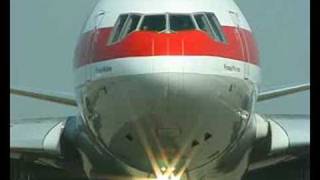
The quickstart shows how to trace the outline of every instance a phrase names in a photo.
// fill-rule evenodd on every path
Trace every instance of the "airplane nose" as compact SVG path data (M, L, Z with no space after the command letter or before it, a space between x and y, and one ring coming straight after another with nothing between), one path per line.
M133 116L137 117L134 120L126 122L124 126L119 130L117 135L114 135L110 142L110 150L118 156L123 158L130 165L144 171L151 172L160 171L158 172L164 173L169 169L179 169L186 162L188 155L184 151L183 142L187 143L188 138L186 136L184 132L186 128L190 128L191 126L185 127L187 120L185 117L185 108L182 104L183 82L183 75L175 77L169 74L165 75L159 75L152 77L143 77L136 83L140 84L138 89L130 91L131 96L127 98L130 104L130 108L133 112ZM184 118L186 122L182 122Z
M91 108L99 116L94 120L88 120L88 125L99 141L116 157L132 167L145 172L168 175L173 174L178 174L187 170L193 170L219 157L234 142L246 125L247 121L239 115L245 107L244 102L249 103L250 92L247 85L234 78L212 75L176 73L156 73L127 76L105 79L95 83L91 89L97 89L96 93L89 94L89 99L96 99Z

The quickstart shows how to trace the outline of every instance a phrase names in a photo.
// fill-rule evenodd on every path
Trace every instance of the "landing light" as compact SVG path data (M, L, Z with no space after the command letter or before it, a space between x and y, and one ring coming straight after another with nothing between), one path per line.
M168 180L170 179L166 176L161 176L157 177L157 180Z
M180 180L180 178L179 177L175 177L173 176L169 179L172 180Z
M164 172L166 171L166 167L161 167L161 171Z
M168 168L168 170L172 173L176 170L175 167L170 167L172 168ZM163 173L167 171L167 169L166 167L161 167L160 169Z
M171 176L160 176L156 178L158 179L156 180L180 180L180 178L179 177Z

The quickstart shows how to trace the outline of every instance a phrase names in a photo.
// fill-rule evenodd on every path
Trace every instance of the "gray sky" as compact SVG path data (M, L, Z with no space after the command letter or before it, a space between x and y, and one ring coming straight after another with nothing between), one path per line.
M25 87L62 92L73 92L73 78L72 65L73 51L82 25L86 17L93 7L95 0L11 0L10 13L11 42L10 49L10 86ZM260 50L260 55L262 71L262 89L269 89L309 82L310 66L310 1L292 0L253 0L238 0L237 3L245 15L253 31ZM10 118L20 118L74 115L77 109L23 97L10 96ZM310 92L301 93L264 102L258 104L257 111L267 113L294 113L309 114L310 108Z

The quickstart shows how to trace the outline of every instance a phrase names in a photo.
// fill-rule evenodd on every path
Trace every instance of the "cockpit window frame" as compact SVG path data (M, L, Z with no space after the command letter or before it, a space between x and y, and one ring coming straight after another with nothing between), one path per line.
M198 25L194 18L193 13L167 13L167 16L168 20L167 18L168 30L170 32L178 32L176 31L171 29L171 25L170 18L171 15L184 15L189 16L196 30L200 30L199 29ZM182 29L181 31L183 31Z
M227 43L226 38L223 31L221 27L221 25L216 15L214 14L216 13L210 12L206 12L204 13L207 19L212 30L212 31L216 31L213 29L215 28L211 26L213 25L214 24L215 26L216 24L218 34L220 35L217 35L221 37L221 40L220 38L216 38L215 36L215 40L216 39L220 42ZM213 20L214 22L213 23L212 25L211 21L209 19L208 14L209 14L213 15L214 19Z
M208 33L204 31L199 27L199 29L197 29L206 33L216 41L218 42L227 44L227 40L223 31L222 30L221 25L215 13L211 12L195 12L197 13L192 13L193 17L195 18L195 16L198 15L203 15L205 18L209 26L211 32L209 33ZM222 38L220 39L218 36L220 35L216 35L216 32L212 26L212 24L210 20L209 19L207 14L211 14L215 17L214 22L218 29L218 34L220 34ZM195 20L198 25L198 22Z
M124 13L119 15L115 25L114 28L118 28L118 24L120 20L119 17L123 15L127 15L127 17L122 27L121 28L118 39L114 40L115 32L116 32L115 29L113 29L110 37L108 41L107 45L111 45L115 44L119 42L127 36L132 33L136 31L137 31L142 19L143 19L144 15L145 14L137 13ZM140 16L140 18L136 28L134 30L127 34L123 36L124 27L127 27L127 24L129 20L131 15L136 15Z
M195 22L196 22L198 26L198 30L201 31L205 32L206 33L211 37L214 39L215 39L214 35L211 33L213 33L211 27L209 23L209 20L207 19L205 14L203 13L194 13L193 16L195 20ZM197 15L203 16L206 20L206 22L205 22L208 27L210 32L207 32L200 28L199 24L196 18L196 16L199 16Z
M148 16L154 16L158 15L165 16L165 24L166 22L165 27L166 28L162 31L167 31L168 29L168 17L167 13L151 13L149 14L143 14L143 17L142 17L140 22L137 27L137 31L143 31L141 28L141 26L143 22L145 17ZM154 31L157 32L162 32L160 31Z
M120 21L120 17L124 15L126 15L127 16L123 24L124 25L125 25L127 20L129 16L129 14L127 13L123 13L125 14L120 14L117 19L115 24L112 30L111 35L108 40L108 43L107 44L109 45L117 43L119 41L119 37L117 40L114 40L115 37L117 32L116 30L118 30ZM120 36L123 27L123 25L120 30L119 34Z
M114 27L114 28L118 28L118 23L120 23L120 16L125 15L127 15L126 19L122 27L121 28L120 33L118 39L114 40L117 31L114 31L117 29L113 29L110 37L107 43L108 46L118 43L130 34L134 32L141 31L142 31L141 26L144 20L145 16L160 15L164 15L166 19L166 28L162 31L156 31L154 32L163 33L174 33L177 31L171 30L170 20L169 16L172 15L187 15L191 17L192 22L194 25L196 30L202 31L206 33L213 39L217 42L227 44L227 40L225 35L221 27L221 25L218 18L217 17L214 12L204 12L182 13L174 13L166 12L164 13L150 13L146 14L138 13L124 13L119 15ZM127 26L131 15L136 15L140 16L140 18L135 29L129 33L124 35L123 32ZM200 28L198 23L195 17L197 15L202 15L205 17L210 29L210 33L205 31ZM216 27L216 28L212 27L212 23L209 19L208 13L209 14L213 15L213 22Z
M119 38L120 42L121 40L122 39L127 36L134 31L136 31L137 28L142 16L140 15L131 13L127 18L122 29L121 30ZM131 17L135 15L138 16L139 16L139 20L135 28L135 30L134 28L131 32L127 33L129 32L124 32L130 29L127 29L129 25L130 24L128 24Z

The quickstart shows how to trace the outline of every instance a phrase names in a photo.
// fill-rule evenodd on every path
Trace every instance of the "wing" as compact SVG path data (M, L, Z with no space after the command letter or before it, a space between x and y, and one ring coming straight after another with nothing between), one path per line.
M38 118L28 119L12 120L10 126L10 158L13 160L21 160L58 168L62 168L61 164L62 160L66 158L66 153L73 150L68 139L65 134L68 133L75 133L74 129L70 130L70 127L74 127L70 123L74 122L76 118L75 116L71 116L67 117L60 117Z
M55 158L61 156L60 146L61 148L61 139L67 119L72 117L50 117L48 118L36 118L30 119L10 120L10 157L14 159L20 159L20 157L29 154L37 154L37 157L45 156L49 156ZM47 92L36 90L32 90L24 88L10 88L10 93L16 95L28 97L70 106L77 106L74 96L68 94Z
M257 113L255 117L257 129L256 134L256 141L255 145L250 161L250 165L249 170L253 170L266 167L272 165L282 162L309 157L310 135L310 119L309 115L259 115Z
M21 151L30 152L39 152L48 153L59 154L60 151L59 146L59 141L66 119L67 118L40 118L38 119L28 119L14 120L10 125L10 146L11 152L17 152Z
M69 117L59 117L55 118L53 117L47 118L12 120L10 126L10 177L15 180L18 179L38 179L87 179L82 167L82 162L79 153L74 145L76 139L79 131L76 124L77 120L77 116L71 116Z
M282 96L283 96L295 93L305 91L310 89L310 84L303 84L301 85L300 85L289 87L284 88L275 90L268 91L260 93L258 97L258 101L263 101L275 98Z
M68 142L63 134L70 131L67 130L67 122L70 122L70 119L76 119L74 115L69 117L57 117L41 118L10 120L10 156L11 160L15 160L21 162L29 162L57 168L63 168L62 164L62 160L66 158L66 153L68 154L73 153L74 147ZM64 93L56 93L37 90L33 90L25 88L10 88L10 93L16 95L23 96L55 103L72 106L77 106L75 99L72 95Z
M27 159L29 158L31 162L36 162L48 165L52 167L60 168L59 167L56 162L62 155L61 150L61 139L63 131L67 118L41 118L37 119L30 119L12 120L10 126L10 158L13 160Z
M60 145L60 140L67 118L68 117L62 117L60 118L49 118L29 119L13 120L10 126L10 157L15 159L19 159L22 155L27 154L32 154L36 153L40 155L48 156L46 155L53 156L61 156Z
M29 97L37 99L42 100L48 101L60 104L72 106L77 106L77 104L74 96L64 93L59 93L47 92L40 90L33 90L25 88L10 88L10 93L21 96Z

